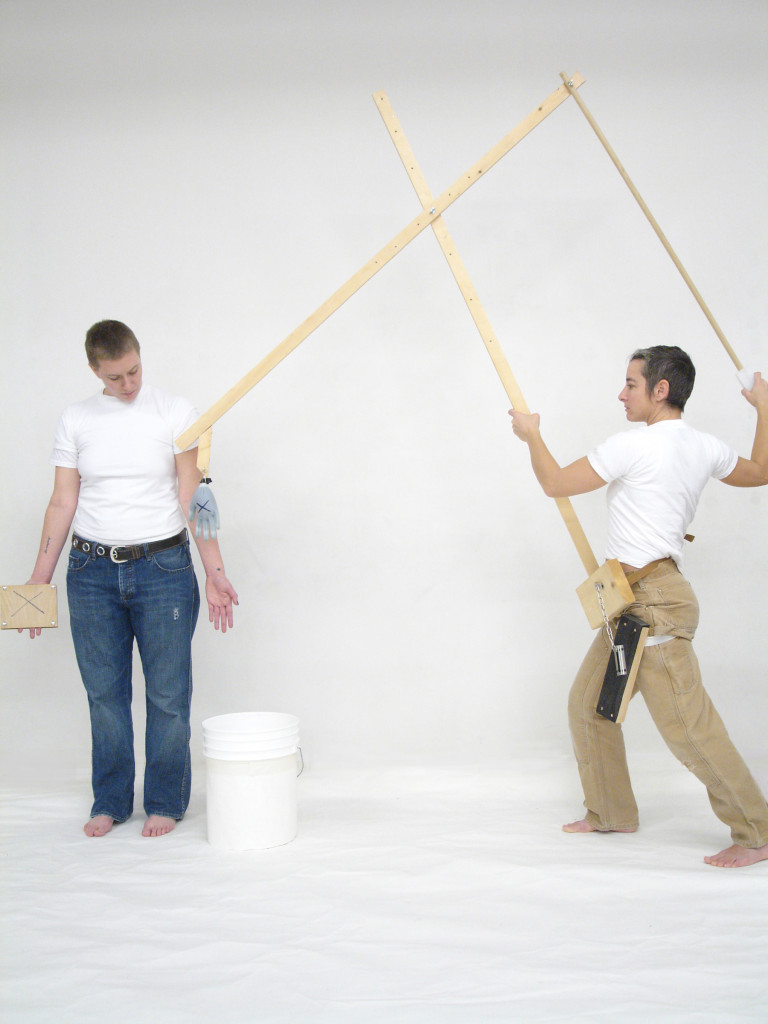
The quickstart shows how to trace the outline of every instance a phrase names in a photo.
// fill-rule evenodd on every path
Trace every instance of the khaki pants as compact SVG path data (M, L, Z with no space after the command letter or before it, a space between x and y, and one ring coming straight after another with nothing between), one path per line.
M698 623L698 605L692 589L672 560L666 560L632 587L637 602L626 610L652 625L651 634L672 634L675 639L644 649L634 691L642 694L656 726L672 752L705 786L714 812L730 829L733 842L752 849L768 843L768 804L730 738L702 683L698 663L691 641ZM597 715L595 709L611 650L606 631L602 628L590 648L574 682L569 699L569 722L587 808L586 820L597 830L631 829L638 825L638 812L629 777L621 726Z

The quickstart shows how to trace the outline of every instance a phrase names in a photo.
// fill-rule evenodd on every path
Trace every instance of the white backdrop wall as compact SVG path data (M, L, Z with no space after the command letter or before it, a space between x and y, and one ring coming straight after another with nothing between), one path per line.
M3 583L24 582L33 564L53 474L47 458L62 406L95 390L81 347L86 328L100 318L130 323L142 343L146 379L209 407L414 217L420 207L370 96L386 91L435 195L441 192L560 85L559 71L579 71L588 79L581 92L745 364L766 370L766 6L758 0L636 0L424 2L168 0L125 2L4 0L2 14L2 407L4 502L0 563ZM425 231L222 419L215 428L212 466L226 565L241 597L234 630L222 638L201 618L195 642L194 750L199 759L201 719L229 711L270 708L299 714L307 762L486 761L545 745L568 751L565 694L590 636L574 591L585 574L553 504L542 495L507 421L508 402L435 240ZM617 395L629 352L642 343L680 343L690 351L700 373L687 418L749 454L755 418L735 383L732 364L573 101L568 101L447 212L446 221L530 406L541 412L547 441L568 462L625 424ZM747 759L764 751L766 495L711 484L702 501L686 566L703 605L698 649L710 690ZM89 770L87 710L68 635L64 558L57 571L62 626L33 643L10 632L2 636L2 766L13 780L39 785ZM604 493L574 502L591 541L601 557ZM630 748L660 744L639 703L627 723ZM141 676L137 673L136 716L142 722Z

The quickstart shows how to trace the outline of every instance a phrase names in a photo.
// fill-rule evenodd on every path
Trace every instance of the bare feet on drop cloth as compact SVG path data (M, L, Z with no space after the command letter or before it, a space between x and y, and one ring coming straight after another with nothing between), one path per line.
M172 831L175 827L176 822L175 819L158 815L150 815L147 819L141 834L146 837L155 837L164 835Z
M577 821L563 825L562 830L568 833L614 832L625 833L632 833L637 831L637 828L600 830L591 825L585 818Z
M106 815L97 815L90 819L84 826L84 831L87 836L92 837L100 837L105 835L112 829L114 822L110 816Z
M735 844L715 855L704 858L705 863L719 867L732 868L748 866L768 859L768 844L758 848L751 849Z

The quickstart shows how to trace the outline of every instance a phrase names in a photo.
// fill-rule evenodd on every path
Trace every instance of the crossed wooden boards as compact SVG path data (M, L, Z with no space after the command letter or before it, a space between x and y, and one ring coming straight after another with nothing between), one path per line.
M585 80L580 74L561 74L562 84L438 198L433 197L385 93L377 93L373 97L422 205L422 211L385 246L195 422L176 442L182 451L198 441L197 464L205 475L209 466L212 425L420 233L431 226L513 407L526 413L529 409L443 220L442 213L570 96L575 99L714 329L738 371L743 368L706 304L577 92ZM602 624L604 613L615 615L632 599L632 593L617 561L611 560L599 566L568 498L554 499L589 578L576 590L592 629ZM24 604L13 612L18 617L14 627L3 621L3 628L55 625L55 614L21 622L20 617L34 617L29 593Z
M386 245L206 412L184 433L175 440L183 451L199 438L198 466L202 469L208 466L211 427L220 418L358 290L426 228L431 226L464 298L513 407L527 412L527 405L467 272L452 241L442 217L442 213L585 82L579 73L564 78L563 84L557 89L448 189L435 199L431 193L387 97L382 91L373 97L422 205L422 211ZM569 499L554 499L585 568L590 574L598 570L598 564Z
M513 408L527 412L528 408L473 285L452 241L442 216L445 210L569 97L573 97L628 187L719 338L739 372L743 367L667 239L577 91L585 80L581 75L561 73L562 85L551 94L494 147L439 197L433 197L386 95L378 92L373 97L421 203L422 211L367 263L359 270L175 441L183 451L198 439L198 465L205 475L209 464L212 425L423 230L431 226L460 289ZM555 498L556 504L589 577L576 590L592 629L601 626L606 616L613 617L633 600L632 591L617 560L611 559L599 566L568 498Z

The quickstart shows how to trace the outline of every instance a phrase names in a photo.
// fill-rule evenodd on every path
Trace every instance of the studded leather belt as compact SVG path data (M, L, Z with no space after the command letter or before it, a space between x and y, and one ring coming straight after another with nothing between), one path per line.
M87 540L74 533L72 537L72 547L85 553L93 553L98 557L107 557L113 562L117 564L144 557L156 552L171 548L185 542L187 538L187 530L183 529L175 536L161 540L135 545L118 545L110 546Z

